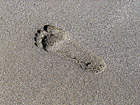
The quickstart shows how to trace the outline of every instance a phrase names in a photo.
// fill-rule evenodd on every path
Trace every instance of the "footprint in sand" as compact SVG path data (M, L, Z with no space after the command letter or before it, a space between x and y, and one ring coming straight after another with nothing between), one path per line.
M73 39L72 39L68 33L68 32L65 31L52 25L45 25L43 29L38 30L36 34L34 39L35 41L35 45L42 49L43 49L49 53L53 53L57 55L65 58L69 58L75 60L76 63L83 69L87 71L92 71L90 72L98 73L105 70L106 64L102 58L93 54L92 52L88 50L83 47Z

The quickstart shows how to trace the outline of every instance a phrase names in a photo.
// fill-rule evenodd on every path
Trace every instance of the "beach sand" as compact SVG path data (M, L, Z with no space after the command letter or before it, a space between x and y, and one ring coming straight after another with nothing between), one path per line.
M122 0L124 1L116 0L69 0L13 0L9 1L5 0L0 0L0 105L139 105L140 89L140 0ZM73 60L63 58L47 52L34 45L34 41L35 33L46 24L51 24L61 28L69 32L71 37L77 40L81 45L95 54L103 58L107 65L103 72L96 74L82 70Z

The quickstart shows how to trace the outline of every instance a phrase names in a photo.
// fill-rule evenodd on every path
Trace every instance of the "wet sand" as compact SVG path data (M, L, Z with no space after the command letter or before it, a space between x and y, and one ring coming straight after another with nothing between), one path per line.
M134 1L129 0L119 1L112 0L108 1L98 0L81 0L77 1L71 0L61 0L63 1L55 0L39 0L41 1L33 0L25 1L17 0L9 1L1 0L0 5L0 105L125 105L139 105L140 71L140 48L139 50L140 42L140 3L138 0ZM69 32L72 37L85 48L90 50L97 55L102 57L105 61L107 65L106 69L102 72L98 74L94 74L90 72L87 72L78 67L73 60L67 59L48 53L34 45L34 39L36 31L47 24L51 24L61 28Z

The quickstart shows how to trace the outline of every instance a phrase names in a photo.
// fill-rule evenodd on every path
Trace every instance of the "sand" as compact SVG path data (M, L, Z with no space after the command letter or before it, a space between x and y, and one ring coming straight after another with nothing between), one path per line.
M140 0L122 0L124 1L116 0L69 0L24 0L0 0L0 105L139 105L140 89L140 39ZM79 67L71 60L65 59L46 52L34 45L34 39L36 31L47 24L51 24L61 28L69 32L72 37L77 40L77 42L97 55L102 57L105 61L107 65L106 69L102 73L94 74L90 72L86 72Z

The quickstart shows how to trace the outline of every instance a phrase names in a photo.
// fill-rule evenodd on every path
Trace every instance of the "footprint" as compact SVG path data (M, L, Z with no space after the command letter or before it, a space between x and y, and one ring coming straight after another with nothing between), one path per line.
M70 36L68 33L69 32L63 31L63 30L52 25L45 25L43 29L37 31L37 32L34 39L35 41L35 45L42 49L43 49L49 53L53 53L65 58L69 58L75 60L76 63L83 69L87 71L90 71L94 73L98 73L105 70L106 64L102 58L93 54L93 53L83 47L72 38Z

